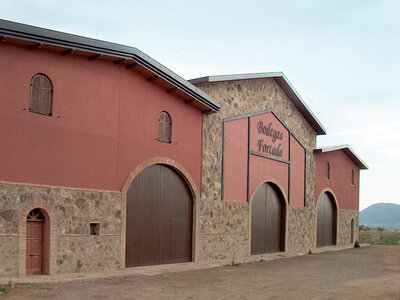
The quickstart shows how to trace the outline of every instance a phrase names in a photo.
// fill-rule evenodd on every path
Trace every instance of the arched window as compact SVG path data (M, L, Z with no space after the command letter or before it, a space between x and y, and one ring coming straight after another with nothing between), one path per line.
M327 179L330 179L330 164L328 161L326 164L326 175Z
M167 112L163 111L162 113L161 111L158 121L158 141L164 142L167 143L171 143L172 129L172 124L170 116Z
M41 210L39 209L35 209L31 211L30 211L27 217L28 220L34 220L32 221L40 220L44 220L44 216Z
M32 112L50 116L52 115L52 100L53 88L51 83L49 79L46 75L42 74L36 74L32 77L30 87L31 85L30 94L30 104L29 111Z

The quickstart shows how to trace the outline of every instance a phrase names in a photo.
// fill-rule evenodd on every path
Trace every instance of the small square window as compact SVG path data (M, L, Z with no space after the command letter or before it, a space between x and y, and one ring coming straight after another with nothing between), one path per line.
M90 235L99 235L99 223L90 223Z

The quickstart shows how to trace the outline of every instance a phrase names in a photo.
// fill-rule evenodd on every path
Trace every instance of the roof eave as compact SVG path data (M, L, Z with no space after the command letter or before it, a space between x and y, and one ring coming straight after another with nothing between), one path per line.
M283 72L266 72L264 73L256 73L240 74L226 75L208 76L192 79L188 81L194 84L205 83L240 80L248 80L266 78L272 78L278 85L292 102L299 111L315 131L317 135L323 135L327 133L325 129L320 122L307 105L299 94L286 77Z
M367 165L355 152L350 146L346 144L346 145L331 146L323 147L318 148L314 150L314 152L325 153L327 152L338 151L340 150L344 152L360 169L365 170L369 169Z
M86 51L106 55L114 56L119 58L132 59L169 83L201 103L214 112L218 112L220 108L220 104L214 99L192 84L179 76L164 66L142 52L136 48L84 37L32 26L0 19L0 36L8 37L17 39L26 40L38 43L69 48L76 50Z

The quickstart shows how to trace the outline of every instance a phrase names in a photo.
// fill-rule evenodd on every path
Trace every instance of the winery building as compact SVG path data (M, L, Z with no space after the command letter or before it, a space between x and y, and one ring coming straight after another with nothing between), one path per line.
M359 170L367 167L348 146L315 149L315 138L326 131L282 73L266 73L203 77L188 82L135 48L7 21L0 20L0 243L0 277L106 271L129 267L185 262L225 262L282 252L306 253L316 247L333 246L352 246L358 236Z

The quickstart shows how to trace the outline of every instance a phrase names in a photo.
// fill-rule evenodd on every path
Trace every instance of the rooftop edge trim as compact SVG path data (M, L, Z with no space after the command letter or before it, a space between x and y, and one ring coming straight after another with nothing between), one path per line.
M219 82L223 81L246 80L265 78L273 78L287 96L292 102L299 111L312 127L318 135L322 135L326 134L326 130L293 86L284 74L283 72L266 72L262 73L256 73L238 74L224 75L208 76L187 80L193 84Z
M354 161L360 169L366 170L369 168L368 167L355 152L349 145L345 144L346 145L342 145L326 146L317 148L313 151L321 153L336 151L341 150Z
M114 56L123 59L132 59L136 62L195 99L213 111L218 112L220 108L220 104L215 100L201 90L190 83L136 48L118 44L80 36L61 32L43 28L14 22L6 20L0 19L0 36L30 41L45 44L106 55Z

